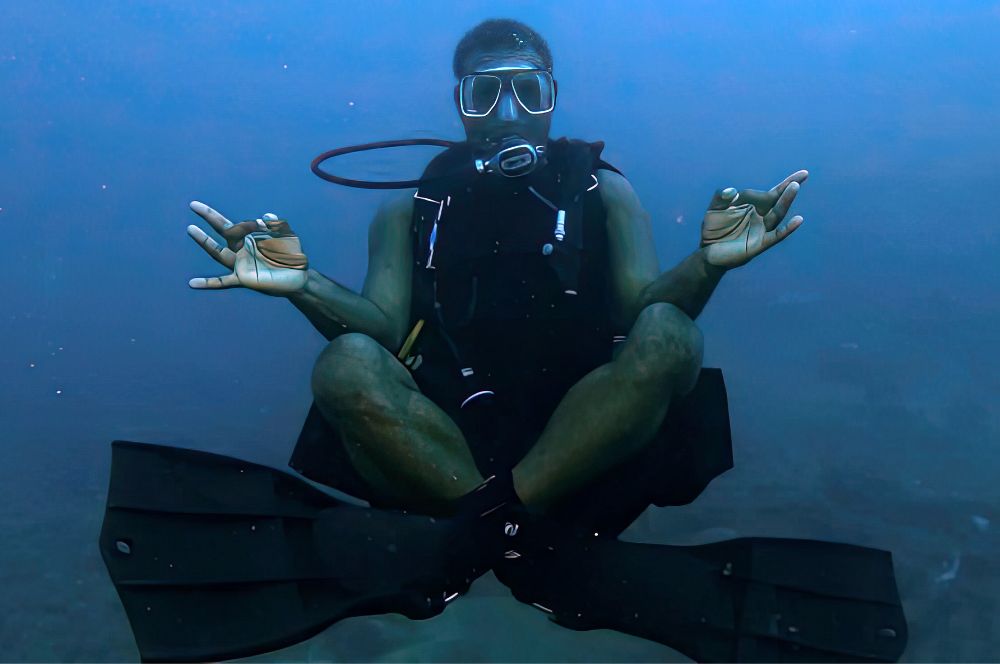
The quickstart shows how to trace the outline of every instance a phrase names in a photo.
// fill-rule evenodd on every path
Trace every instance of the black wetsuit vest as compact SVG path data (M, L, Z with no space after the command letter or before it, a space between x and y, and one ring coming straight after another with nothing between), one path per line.
M471 168L472 154L464 143L448 150L429 163L416 196L412 220L413 250L411 325L425 321L417 342L404 359L421 388L449 412L492 392L497 399L516 394L549 413L568 388L586 372L610 359L613 335L610 319L609 277L605 210L595 175L599 168L613 168L599 158L604 144L562 139L549 142L546 166L526 177L507 179L475 173Z

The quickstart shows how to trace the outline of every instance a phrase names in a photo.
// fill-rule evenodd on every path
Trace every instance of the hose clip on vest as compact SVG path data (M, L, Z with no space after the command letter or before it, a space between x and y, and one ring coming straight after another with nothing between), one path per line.
M565 227L566 211L558 208L555 204L536 190L533 186L529 186L527 190L557 213L556 218L556 225L554 231L554 236L556 240L562 242L565 238ZM543 248L543 253L548 256L552 251L551 245L546 244Z
M545 146L533 146L524 139L519 137L513 137L502 142L499 151L487 158L478 158L474 160L476 171L481 174L498 174L508 177L519 177L530 174L541 164L544 163L545 151Z

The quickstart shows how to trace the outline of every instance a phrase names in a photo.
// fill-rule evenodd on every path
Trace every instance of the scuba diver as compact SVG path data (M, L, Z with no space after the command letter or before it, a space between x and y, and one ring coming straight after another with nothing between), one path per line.
M303 476L368 502L368 507L347 503L287 472L204 452L120 441L114 444L111 486L101 542L102 553L129 617L143 660L197 660L244 656L301 641L346 616L396 612L418 619L435 616L489 569L519 598L573 629L613 629L660 642L703 661L895 661L905 648L906 628L889 553L859 546L791 539L747 538L687 547L625 543L617 538L649 505L686 505L733 462L722 372L701 367L703 340L694 321L727 271L745 264L790 236L803 217L785 218L808 172L797 170L769 191L721 189L712 199L703 221L700 247L671 270L660 273L648 215L625 176L601 158L603 144L548 137L558 94L549 47L533 29L515 20L488 20L466 33L454 53L455 102L467 136L434 158L413 188L381 205L369 227L369 269L360 295L313 270L290 223L272 214L236 224L200 201L190 206L224 241L192 224L189 235L230 273L190 280L192 289L246 288L290 300L329 341L312 370L313 403L290 463Z

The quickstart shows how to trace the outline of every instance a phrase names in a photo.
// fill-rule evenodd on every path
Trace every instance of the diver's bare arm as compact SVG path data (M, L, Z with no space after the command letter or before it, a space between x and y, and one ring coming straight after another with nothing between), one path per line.
M707 261L704 249L698 249L687 257L672 269L661 274L641 291L637 307L639 311L650 304L658 302L667 302L673 304L683 311L693 320L701 313L727 270L711 264Z
M358 294L310 268L306 283L302 290L288 297L306 316L327 340L349 332L359 332L370 336L393 353L397 351L407 330L410 304L410 220L412 212L412 192L381 205L369 229L369 254L368 269L362 293Z
M597 174L607 213L607 218L612 284L616 306L615 317L624 329L630 329L641 311L650 304L664 302L675 305L694 320L700 313L726 270L708 264L703 250L697 250L671 270L660 273L653 240L650 219L632 187L624 177L612 171L602 170Z
M319 332L328 340L348 332L360 332L372 337L387 347L391 344L389 331L390 327L388 317L372 302L325 276L314 269L310 268L304 289L289 296L289 300L305 315Z

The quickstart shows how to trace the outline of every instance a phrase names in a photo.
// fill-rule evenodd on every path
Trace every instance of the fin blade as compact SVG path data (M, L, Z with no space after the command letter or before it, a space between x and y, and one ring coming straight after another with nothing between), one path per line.
M449 568L440 553L454 535L443 521L347 505L286 472L214 454L154 445L120 442L114 443L109 498L99 542L102 556L124 606L143 661L198 661L237 658L295 644L347 616L397 612L415 618L428 618L444 610L443 591L462 591L467 570Z

